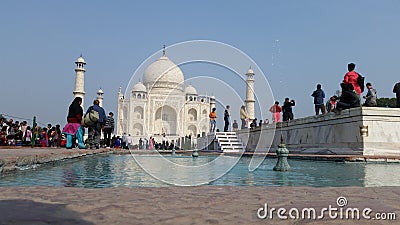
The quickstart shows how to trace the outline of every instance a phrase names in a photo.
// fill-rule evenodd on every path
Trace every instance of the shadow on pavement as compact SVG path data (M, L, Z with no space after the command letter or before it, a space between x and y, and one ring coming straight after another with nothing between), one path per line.
M62 225L66 224L85 225L92 225L93 223L84 220L81 214L67 209L65 204L53 204L36 202L29 200L14 199L16 200L0 200L0 224L3 225L13 224L14 225L26 225L30 224L34 225L38 225L57 224Z

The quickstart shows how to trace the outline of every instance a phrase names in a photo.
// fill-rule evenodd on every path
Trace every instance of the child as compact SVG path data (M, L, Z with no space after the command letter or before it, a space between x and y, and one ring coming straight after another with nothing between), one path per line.
M0 133L0 145L5 145L7 144L7 140L6 135L7 126L3 126Z
M118 135L115 141L115 148L118 149L121 147L121 140L119 136Z
M25 133L25 145L29 145L31 144L32 136L32 132L30 126L27 126Z
M41 133L40 134L40 141L41 147L47 147L48 145L48 139L47 128L43 128Z

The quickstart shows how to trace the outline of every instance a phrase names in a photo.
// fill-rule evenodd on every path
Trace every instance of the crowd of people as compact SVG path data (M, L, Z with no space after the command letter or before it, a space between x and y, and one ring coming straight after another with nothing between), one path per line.
M313 98L314 103L315 115L325 114L330 112L339 113L343 110L362 106L369 107L377 107L377 92L370 82L364 84L364 78L357 72L355 70L356 65L353 63L348 63L348 71L344 76L342 83L340 85L341 91L339 96L335 95L329 97L329 98L325 103L325 93L322 88L322 84L317 84L316 88L311 95ZM289 121L294 119L293 108L296 104L295 100L287 98L286 97L282 107L277 100L269 109L269 111L272 115L272 122L277 123L281 121L281 113L282 115L282 121ZM250 120L247 115L245 106L241 106L240 111L241 129L248 128L253 128L270 123L267 118L265 121L261 120L257 123L257 118ZM210 121L210 132L215 132L216 122L216 110L215 107L209 115ZM230 117L229 106L227 106L224 112L224 131L229 131L229 119ZM392 92L396 94L397 102L396 107L400 107L400 82L395 84ZM235 119L232 125L233 131L239 130L239 125ZM366 89L366 94L362 96L364 89L364 85Z
M61 129L59 124L55 125L49 124L45 127L36 126L32 129L26 121L19 122L12 119L7 120L6 118L2 117L0 119L0 125L1 129L0 134L0 146L25 146L48 147L59 147L63 146L62 135Z
M68 108L67 123L62 132L59 124L53 126L49 124L45 127L36 126L30 127L26 121L21 122L11 119L7 120L3 117L0 118L0 145L21 145L43 147L66 147L68 150L74 147L83 148L97 149L101 147L132 149L134 145L131 135L123 134L122 137L113 135L115 124L112 111L106 116L105 110L100 106L98 100L94 100L93 104L84 112L81 106L82 101L82 97L76 97ZM348 71L344 76L341 86L341 94L330 96L327 102L323 101L326 97L321 84L317 84L316 89L311 95L314 101L315 115L324 114L331 112L339 113L343 110L362 106L369 107L377 107L377 92L369 82L365 84L367 91L366 95L361 97L362 92L364 92L364 78L354 70L356 66L354 63L348 63ZM281 121L281 112L283 121L294 120L293 108L296 104L294 99L285 98L282 107L277 100L268 110L272 115L272 122L276 123ZM173 140L169 142L164 133L161 143L156 143L153 137L146 139L140 139L137 144L139 149L172 149L176 146ZM248 119L245 106L242 106L240 110L241 129L248 128L254 129L265 124L269 124L269 120ZM216 127L216 108L213 108L209 114L210 124L210 132L220 131ZM230 112L230 105L225 107L224 116L224 132L228 132L231 119ZM400 107L400 82L394 85L393 91L396 95L397 101L396 107ZM232 125L234 131L239 130L239 125L235 119ZM85 143L83 136L85 128L88 128L88 138ZM100 139L102 132L104 135L104 141L102 144ZM363 98L365 103L361 104Z
M356 64L352 63L348 63L348 72L344 75L343 82L340 84L341 88L340 96L332 95L326 103L324 99L326 97L321 84L317 84L316 88L311 95L313 97L314 103L315 115L324 114L331 112L339 113L343 110L362 106L371 107L377 107L377 92L369 82L365 84L367 91L366 95L361 97L362 92L364 92L364 80L365 78L355 71ZM283 112L283 121L293 120L293 115L292 106L295 106L295 101L288 98L286 98L282 107L279 106L278 100L269 110L272 114L273 122L275 123L280 122L280 113ZM399 102L400 92L400 83L395 85L393 92L396 93L398 103ZM362 99L364 99L364 103L362 105ZM400 107L400 103L399 105L396 107Z

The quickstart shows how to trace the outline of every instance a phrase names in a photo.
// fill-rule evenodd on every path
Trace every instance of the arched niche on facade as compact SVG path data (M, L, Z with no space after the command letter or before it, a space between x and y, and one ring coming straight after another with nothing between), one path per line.
M197 135L197 127L194 125L190 125L188 128L188 130L189 134L193 137L196 137Z
M143 107L139 106L136 106L134 109L134 118L137 119L143 119L144 110Z
M165 133L169 135L175 135L177 130L177 115L176 110L169 106L163 106L159 108L158 108L155 113L155 117L154 132L160 134Z
M206 109L205 109L202 111L203 117L207 117L208 115L206 114L208 114Z
M197 110L194 109L194 108L190 108L192 109L189 109L188 114L189 121L197 121Z
M133 134L137 136L139 136L143 135L143 125L139 123L135 123L137 124L134 124L133 129Z

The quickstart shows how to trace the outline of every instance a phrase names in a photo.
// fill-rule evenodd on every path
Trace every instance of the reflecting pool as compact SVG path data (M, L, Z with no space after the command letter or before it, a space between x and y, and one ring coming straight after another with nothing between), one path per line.
M204 185L219 186L223 185L234 186L302 186L325 187L354 186L400 186L400 163L353 163L299 160L289 159L292 170L288 172L277 172L272 170L276 162L275 158L266 158L259 168L251 173L248 169L251 157L242 157L230 171L220 178L210 182ZM98 155L93 156L40 165L38 167L1 175L0 180L0 186L55 186L96 188L115 187L153 187L168 186L170 185L154 178L145 172L130 155ZM164 156L169 160L177 164L194 166L204 164L215 160L217 156L201 156L197 158L175 155L177 156ZM190 182L194 178L193 174L178 174L178 179L185 179ZM159 156L146 155L145 159L155 163ZM166 174L178 173L181 171L164 169ZM195 176L210 176L209 174L200 172Z

